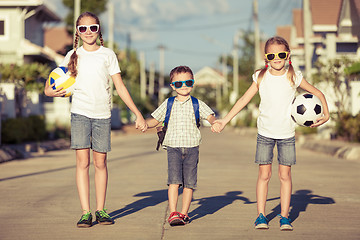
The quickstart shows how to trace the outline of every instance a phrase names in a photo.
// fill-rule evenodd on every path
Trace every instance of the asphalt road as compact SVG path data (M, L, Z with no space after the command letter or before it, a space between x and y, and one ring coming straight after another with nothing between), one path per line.
M168 214L166 178L167 180L166 151L155 151L156 139L155 133L127 135L119 134L112 138L112 151L108 156L109 181L106 205L108 212L115 220L115 224L110 226L95 225L87 230L75 227L81 213L75 182L75 155L73 150L51 151L42 156L23 160L18 160L0 164L0 239L132 239L277 239L281 238L302 239L360 239L359 215L360 203L360 193L359 182L360 162L341 159L303 149L297 148L297 164L292 168L293 180L293 191L290 216L293 220L294 232L280 232L277 215L280 211L279 200L279 180L277 176L277 163L273 163L273 176L270 182L267 209L270 226L270 230L254 230L253 223L256 217L256 206L255 187L257 175L257 165L253 163L256 145L256 134L240 134L228 128L221 134L211 133L209 128L202 129L203 140L200 150L200 159L198 177L198 188L195 192L189 215L192 219L189 225L178 227L170 227L166 221ZM93 173L93 166L91 172L91 207L95 208Z

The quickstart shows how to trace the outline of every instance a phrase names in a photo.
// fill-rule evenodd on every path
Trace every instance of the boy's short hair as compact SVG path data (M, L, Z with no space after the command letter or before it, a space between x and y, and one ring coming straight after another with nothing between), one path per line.
M191 78L195 78L193 77L193 73L191 69L187 66L178 66L171 70L170 75L170 79L171 83L173 79L175 75L175 74L184 73L189 73L191 74Z

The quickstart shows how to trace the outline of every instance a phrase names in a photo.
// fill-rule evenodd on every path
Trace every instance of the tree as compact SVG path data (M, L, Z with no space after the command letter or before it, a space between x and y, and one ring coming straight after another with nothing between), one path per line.
M327 94L332 98L335 103L336 110L332 112L332 117L335 122L335 131L338 136L342 136L349 140L354 141L359 141L360 139L359 133L360 125L359 119L360 115L354 117L347 111L349 104L351 93L350 94L351 86L351 78L349 75L353 73L351 70L354 62L348 58L344 57L340 59L333 59L326 62L325 63L320 61L316 62L315 65L317 69L317 73L313 74L313 79L315 84L326 84L321 88L327 89Z
M239 62L238 71L240 76L239 79L239 96L243 95L252 83L252 75L254 72L255 59L254 54L255 43L254 42L254 32L247 30L249 31L244 31L240 39L239 49L240 55L238 62ZM233 70L233 55L228 55L225 60L228 68ZM229 104L229 96L224 96L222 105L227 109L231 107ZM260 100L259 95L255 95L252 101L257 105L259 104ZM230 84L233 83L233 76L231 72L228 77ZM222 56L218 58L221 63L223 60Z
M106 11L106 7L108 0L82 0L81 3L81 12L83 12L88 11L93 13L98 16L105 11ZM65 23L67 24L69 33L73 34L74 16L74 0L63 0L63 4L67 7L68 7L70 11L69 12L65 19Z
M26 91L35 91L39 93L43 92L44 88L44 82L48 77L51 68L47 65L38 63L32 63L20 66L13 64L0 64L1 82L9 82L15 84L15 103L16 107L15 111L17 117L21 117L23 111L22 111L26 103Z
M341 115L341 114L345 112L347 108L350 94L350 78L346 74L344 70L353 64L353 61L348 58L344 57L340 59L332 59L326 62L318 61L315 64L317 71L313 76L314 84L326 84L326 87L333 90L333 97L335 101L336 108L336 115L339 120Z

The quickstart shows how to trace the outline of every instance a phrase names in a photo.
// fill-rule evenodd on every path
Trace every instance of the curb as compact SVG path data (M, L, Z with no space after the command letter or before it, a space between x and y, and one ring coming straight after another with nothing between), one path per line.
M63 139L59 139L57 140L49 141L38 143L29 143L9 145L4 145L0 147L0 163L2 163L13 160L19 159L23 159L32 157L33 154L42 155L49 151L56 150L67 149L71 146L69 140Z

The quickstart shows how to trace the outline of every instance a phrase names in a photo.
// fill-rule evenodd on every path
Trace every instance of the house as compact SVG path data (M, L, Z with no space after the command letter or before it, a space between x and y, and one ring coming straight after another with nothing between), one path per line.
M360 0L303 0L303 9L293 9L293 24L289 26L281 26L277 28L277 35L284 37L290 43L292 63L295 69L301 70L307 80L311 81L312 74L316 71L314 62L321 61L325 63L333 59L339 59L344 56L353 60L359 61L360 57ZM350 85L348 104L348 111L355 115L360 112L360 107L358 103L360 100L360 81L352 81ZM337 101L333 90L323 84L318 87L326 94L329 105L330 111L336 109Z
M35 62L46 63L53 63L62 60L61 56L51 49L44 47L44 34L43 23L54 22L59 22L61 19L54 13L46 7L43 0L2 0L0 3L0 63L12 63L19 64Z
M221 89L223 89L223 93L227 92L227 87L228 87L227 83L227 79L221 74L216 71L213 68L206 66L205 67L201 69L196 73L195 74L194 79L195 77L195 90L197 86L198 87L211 86L211 89L215 89L215 92L207 92L208 96L213 96L216 100L216 105L219 110L219 108L221 103L222 93ZM202 91L206 91L205 87L204 89L203 87Z
M58 53L62 55L66 55L66 47L73 44L73 38L68 32L65 26L53 26L51 27L46 27L44 30L44 43L45 47L48 47Z
M20 65L27 63L39 62L54 67L63 60L63 56L57 53L49 47L44 46L44 23L55 22L59 22L61 19L45 5L45 1L41 0L2 0L0 3L0 64L13 64ZM17 101L25 96L18 96L17 86L13 83L7 83L1 82L0 87L1 113L2 118L13 118L19 115L16 110L16 106L23 105ZM21 111L21 116L27 116L33 114L44 114L44 110L41 99L41 95L37 93L28 92L26 98L26 107Z

